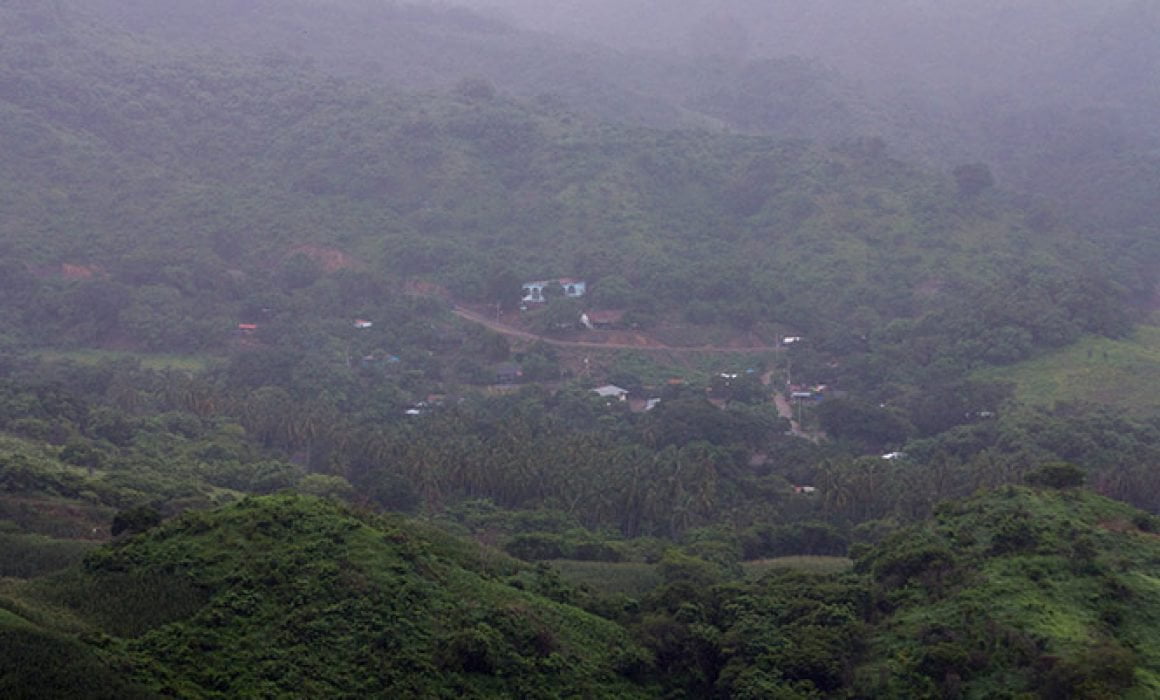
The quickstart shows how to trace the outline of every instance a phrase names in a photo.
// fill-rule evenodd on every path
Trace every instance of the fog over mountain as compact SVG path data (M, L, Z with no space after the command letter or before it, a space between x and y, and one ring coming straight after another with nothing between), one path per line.
M0 697L799 698L1160 698L1160 45L1160 0L0 0Z
M894 155L941 170L966 162L987 162L1002 185L1074 205L1071 212L1098 229L1152 228L1160 207L1150 195L1160 172L1160 40L1160 3L1154 0L966 1L890 0L883 2L758 0L661 2L657 0L441 0L437 2L395 2L292 0L279 3L276 17L265 4L219 0L192 5L167 1L96 0L78 6L95 17L195 50L226 50L263 56L268 61L306 61L342 76L411 89L447 89L465 76L483 77L508 93L563 101L570 109L606 120L662 127L689 127L750 132L835 143L852 138L881 137Z
M1065 202L1069 213L1106 235L1109 229L1153 231L1158 212L1156 189L1160 161L1160 2L1149 0L1000 0L972 1L888 0L884 2L761 0L662 2L658 0L533 2L529 0L462 0L465 4L493 11L519 27L602 43L618 51L644 51L715 68L723 90L685 103L723 119L730 127L784 134L786 109L770 109L769 94L811 81L813 95L821 91L831 97L829 136L845 129L883 137L893 152L938 168L962 161L986 161L1004 185ZM770 78L772 60L784 76L788 56L803 58L811 70L797 82ZM728 99L730 84L742 95Z

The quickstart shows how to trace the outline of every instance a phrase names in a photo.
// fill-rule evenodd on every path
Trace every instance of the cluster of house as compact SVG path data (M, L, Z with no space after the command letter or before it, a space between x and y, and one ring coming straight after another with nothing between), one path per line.
M587 294L587 282L576 278L565 277L556 279L531 281L523 283L522 288L521 310L529 310L537 306L549 302L549 297L544 290L557 283L563 291L564 298L581 298ZM621 326L626 312L622 310L607 309L609 310L588 310L581 314L578 320L579 326L591 330L612 330Z

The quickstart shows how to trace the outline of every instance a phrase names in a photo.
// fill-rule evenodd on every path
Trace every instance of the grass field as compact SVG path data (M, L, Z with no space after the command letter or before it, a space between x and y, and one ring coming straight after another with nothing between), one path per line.
M209 357L197 355L183 355L140 353L92 349L67 351L43 350L32 353L40 359L49 362L69 361L84 365L93 365L105 362L128 359L137 360L142 368L156 370L169 369L184 370L195 372L205 370L211 361Z
M790 556L744 562L742 565L747 578L759 578L768 573L780 570L795 570L814 574L825 575L839 573L849 570L853 564L852 560L844 557L820 556Z
M612 563L569 560L555 560L550 562L564 579L573 583L585 585L595 591L607 594L621 593L630 596L639 596L661 584L662 580L654 565L639 562ZM843 572L851 568L852 560L842 557L816 556L789 556L751 561L741 563L747 579L756 579L769 572L781 570L794 570L823 575Z
M1038 358L1007 367L984 370L975 375L980 379L1012 382L1016 388L1016 398L1028 404L1049 405L1059 401L1086 401L1116 406L1135 413L1150 412L1160 407L1160 326L1140 326L1131 336L1121 339L1088 336L1071 346Z
M567 560L552 560L551 564L560 574L562 578L572 583L585 585L595 591L607 594L621 593L630 596L639 596L660 584L661 580L654 565L641 562L632 562L616 563Z

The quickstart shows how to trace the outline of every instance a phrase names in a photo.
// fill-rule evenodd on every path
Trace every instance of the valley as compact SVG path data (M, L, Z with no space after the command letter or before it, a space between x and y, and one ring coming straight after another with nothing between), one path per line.
M1160 266L1155 72L1157 3L1009 2L758 3L517 1L227 0L10 0L0 4L0 697L24 698L428 697L433 698L1148 698L1160 695L1160 471L1160 333L1153 310Z

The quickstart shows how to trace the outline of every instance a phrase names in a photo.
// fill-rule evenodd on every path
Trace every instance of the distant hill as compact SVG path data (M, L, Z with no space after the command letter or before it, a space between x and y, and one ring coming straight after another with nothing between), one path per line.
M804 331L829 353L893 353L891 360L868 359L888 372L954 354L956 367L1021 359L1038 347L1066 344L1083 332L1119 333L1127 326L1121 300L1141 279L1113 275L1097 251L1046 210L996 190L986 165L966 166L953 177L932 175L895 160L879 140L857 139L832 147L699 130L663 131L595 123L551 102L514 100L484 80L466 79L442 96L387 92L367 81L337 79L301 63L176 50L86 19L66 3L38 13L20 5L3 11L38 21L8 23L0 63L5 219L0 223L9 262L0 283L27 299L6 312L15 342L135 344L162 351L211 346L248 309L316 306L340 284L304 249L343 259L352 275L394 281L402 275L432 277L466 300L493 301L502 280L572 274L590 280L597 303L631 308L647 316L678 312L699 323L781 323ZM455 13L397 10L411 21L445 22ZM82 280L62 274L62 263L87 271ZM239 29L274 21L265 17L237 22Z

